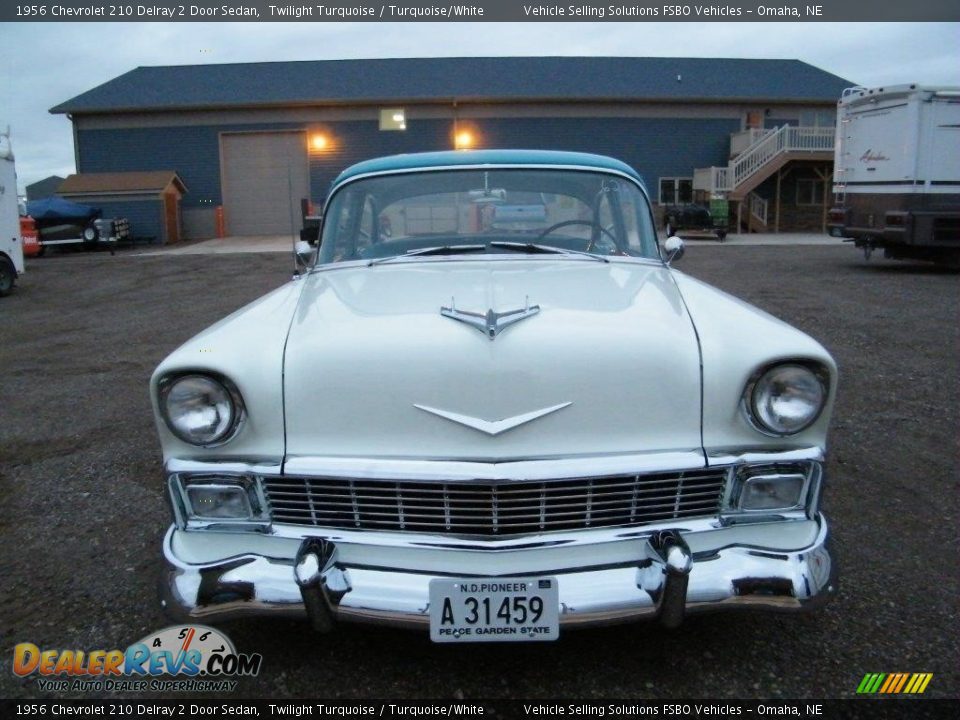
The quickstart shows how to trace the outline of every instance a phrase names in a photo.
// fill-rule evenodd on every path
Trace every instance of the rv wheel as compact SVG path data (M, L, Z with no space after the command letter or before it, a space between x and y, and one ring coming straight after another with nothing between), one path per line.
M14 267L10 261L6 258L0 258L0 296L8 296L12 291L16 276L16 272Z

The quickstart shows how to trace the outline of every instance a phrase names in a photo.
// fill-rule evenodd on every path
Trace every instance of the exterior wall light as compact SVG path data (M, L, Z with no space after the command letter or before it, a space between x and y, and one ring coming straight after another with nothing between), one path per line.
M466 150L472 148L475 142L472 132L465 130L458 131L455 136L455 148L459 150Z

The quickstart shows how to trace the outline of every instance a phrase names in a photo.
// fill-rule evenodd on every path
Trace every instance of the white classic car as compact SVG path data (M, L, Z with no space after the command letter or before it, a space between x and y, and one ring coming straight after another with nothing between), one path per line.
M176 616L205 622L245 615L275 614L305 617L320 631L350 619L424 628L438 642L553 640L562 627L655 618L672 627L690 612L728 608L800 610L828 599L837 589L824 516L818 511L827 428L836 382L835 362L816 341L762 311L671 268L684 247L677 237L658 244L649 199L639 174L618 160L587 154L534 151L478 151L402 155L359 163L337 177L325 205L319 250L298 277L193 338L159 364L151 387L175 521L164 538L164 605Z

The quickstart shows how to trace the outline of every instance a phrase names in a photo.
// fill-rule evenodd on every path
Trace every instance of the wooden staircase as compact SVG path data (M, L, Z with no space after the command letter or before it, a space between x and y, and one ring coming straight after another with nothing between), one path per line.
M800 127L785 125L768 133L758 134L757 140L723 167L711 167L694 170L693 190L704 190L713 196L722 195L733 201L742 201L758 186L778 170L793 160L805 160L832 161L835 138L834 128Z

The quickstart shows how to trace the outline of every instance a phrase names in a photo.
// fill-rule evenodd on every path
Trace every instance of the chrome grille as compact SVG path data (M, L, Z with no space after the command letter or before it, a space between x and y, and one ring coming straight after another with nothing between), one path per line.
M447 482L390 481L329 478L271 477L263 478L274 522L318 527L470 535L504 536L551 531L639 525L649 523L714 515L718 512L727 472L723 469L563 480L491 482L487 481Z

